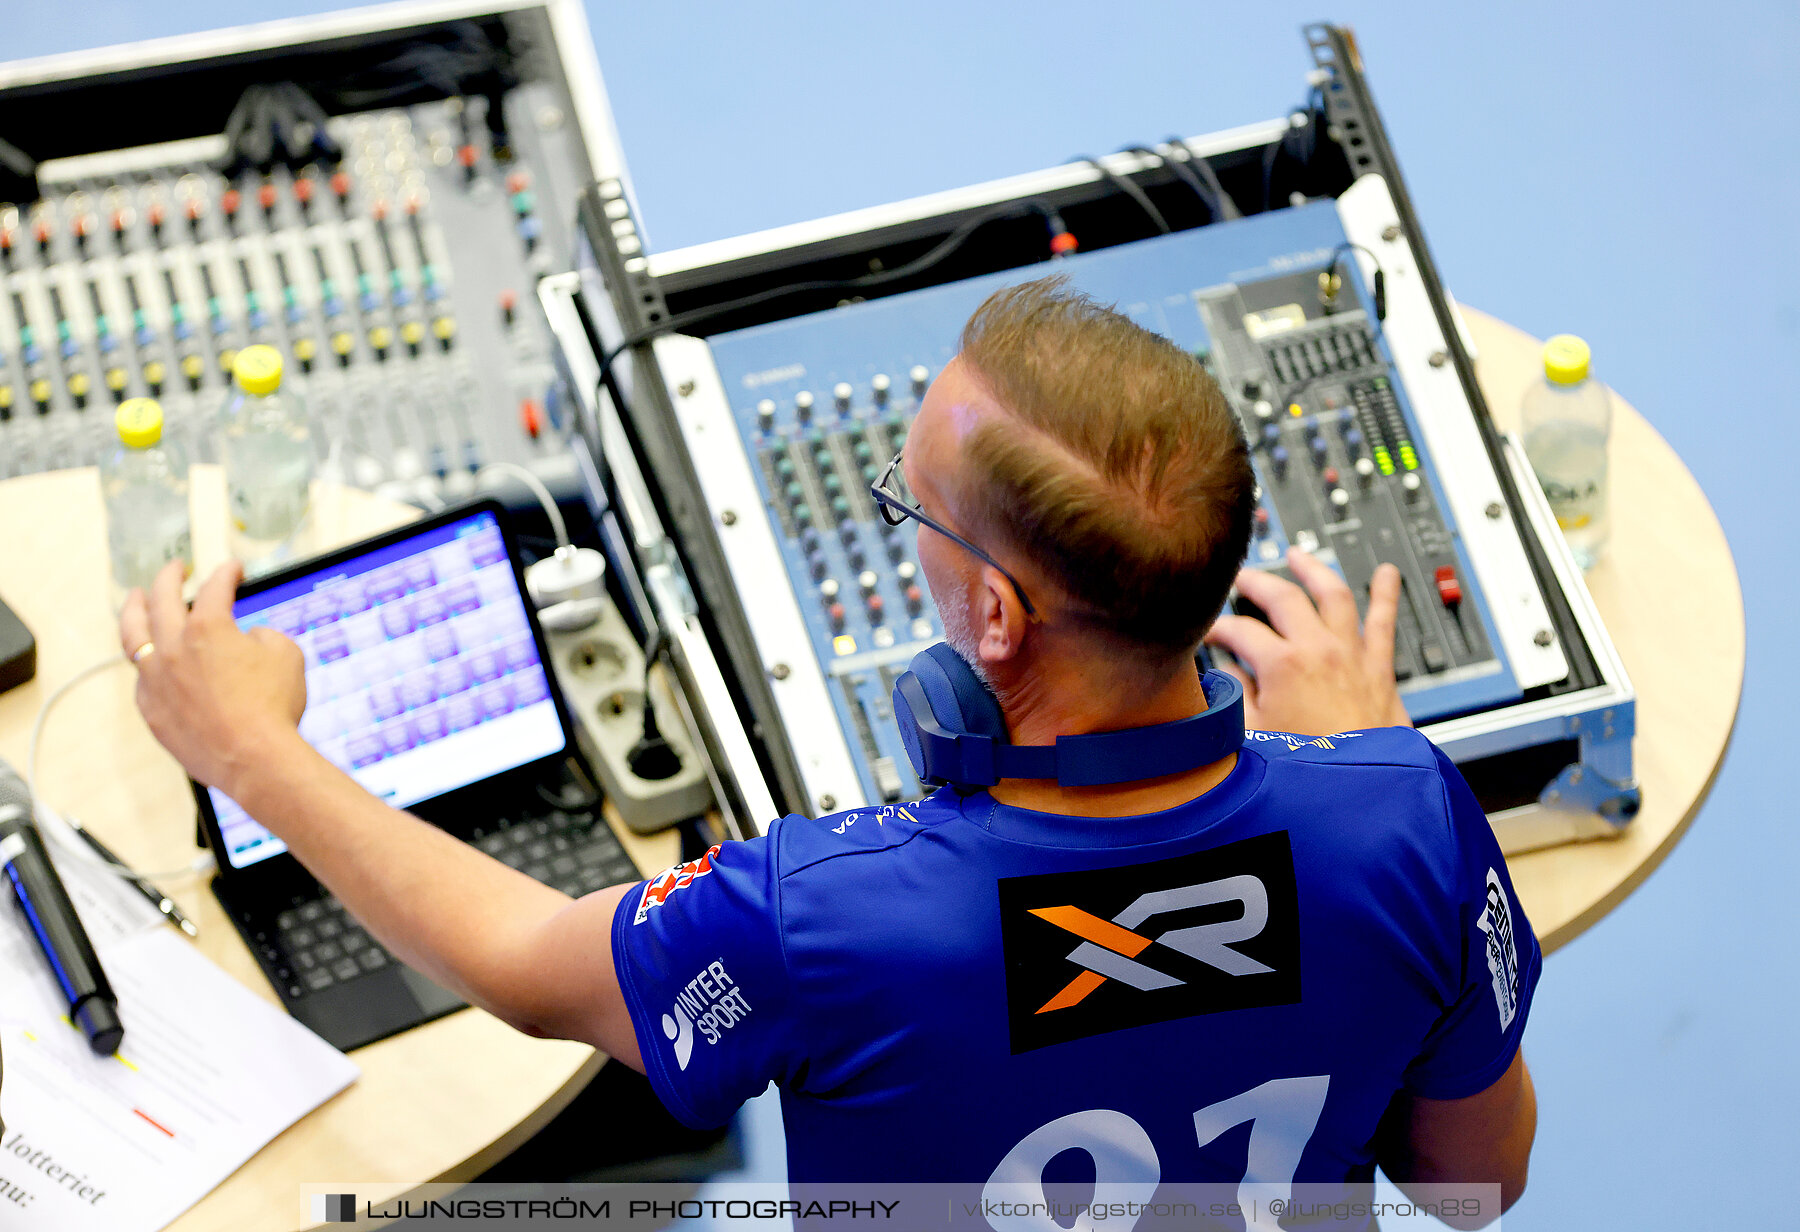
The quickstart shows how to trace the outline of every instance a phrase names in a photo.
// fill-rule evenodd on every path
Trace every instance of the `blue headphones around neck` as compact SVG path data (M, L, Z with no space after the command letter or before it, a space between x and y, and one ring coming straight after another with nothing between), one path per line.
M946 643L936 643L917 654L892 691L894 712L908 756L922 784L947 785L966 795L1006 778L1053 779L1059 786L1095 786L1137 781L1188 771L1219 760L1238 749L1244 741L1243 695L1238 680L1218 671L1205 671L1201 684L1210 706L1204 713L1170 723L1101 733L1059 736L1053 745L1012 745L999 702L962 657Z

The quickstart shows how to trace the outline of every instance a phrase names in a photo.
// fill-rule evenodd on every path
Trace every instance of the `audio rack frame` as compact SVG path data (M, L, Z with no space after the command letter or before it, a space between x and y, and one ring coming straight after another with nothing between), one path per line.
M721 540L731 519L707 507L690 443L693 416L682 405L705 392L705 349L684 336L654 337L671 317L705 318L707 309L771 287L901 266L971 220L1010 202L1045 201L1063 213L1089 253L1142 233L1135 206L1091 166L1065 166L667 253L645 253L622 185L602 183L583 197L578 275L560 289L564 358L589 378L584 424L598 467L594 500L619 522L616 565L646 581L646 618L677 629L678 662L740 832L753 832L779 806L812 816L859 803L835 790L816 791L776 696L796 677L792 655L773 662L756 641ZM1407 384L1449 380L1470 414L1462 446L1484 451L1500 488L1482 501L1484 532L1514 536L1548 627L1530 631L1530 644L1555 656L1556 677L1538 680L1518 703L1429 724L1422 729L1462 765L1509 851L1616 833L1635 815L1639 794L1631 763L1635 693L1516 443L1497 432L1477 382L1466 332L1437 272L1348 29L1307 26L1319 125L1328 138L1304 164L1289 158L1293 121L1281 119L1189 139L1189 147L1208 158L1235 198L1259 171L1302 198L1338 198L1356 240L1371 226L1387 247L1397 245L1426 315L1397 360ZM1023 265L1037 218L995 221L979 243L921 277L870 293L873 298ZM824 294L794 296L696 322L700 337L831 306ZM1176 219L1180 195L1153 158L1127 152L1101 160L1113 174L1132 178ZM618 350L601 389L599 357ZM1373 264L1359 255L1365 280Z

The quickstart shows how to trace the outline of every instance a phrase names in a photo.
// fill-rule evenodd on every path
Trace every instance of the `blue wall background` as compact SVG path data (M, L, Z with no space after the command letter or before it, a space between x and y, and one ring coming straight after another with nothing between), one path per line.
M1793 1045L1796 821L1784 767L1794 759L1784 729L1800 678L1790 629L1795 597L1796 399L1800 386L1800 174L1791 50L1800 44L1800 5L1721 0L1703 6L1395 4L1016 3L587 3L599 55L651 239L664 249L1023 171L1176 133L1197 133L1277 116L1301 99L1307 58L1298 26L1322 17L1352 25L1438 260L1457 297L1541 336L1572 329L1593 343L1597 373L1627 395L1685 458L1720 514L1742 577L1749 623L1749 664L1736 740L1708 805L1665 867L1615 913L1549 961L1526 1042L1542 1107L1530 1192L1505 1222L1511 1230L1797 1225L1765 1192L1793 1166L1800 1071ZM284 0L7 4L0 59L316 12L339 6Z

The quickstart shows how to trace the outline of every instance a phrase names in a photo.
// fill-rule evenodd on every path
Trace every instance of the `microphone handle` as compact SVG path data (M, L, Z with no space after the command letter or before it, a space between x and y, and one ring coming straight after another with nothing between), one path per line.
M20 907L67 1000L71 1021L81 1028L95 1054L109 1055L116 1051L124 1033L116 1012L117 998L105 974L90 939L32 821L13 810L0 810L0 854Z

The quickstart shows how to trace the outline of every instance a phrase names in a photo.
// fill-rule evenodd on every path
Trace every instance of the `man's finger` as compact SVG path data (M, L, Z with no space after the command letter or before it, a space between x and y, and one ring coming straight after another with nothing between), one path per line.
M176 560L165 565L156 576L148 600L149 640L153 640L161 647L171 648L176 645L186 622L187 611L181 595L184 572L183 562Z
M1206 645L1222 647L1259 678L1265 677L1275 658L1285 650L1285 641L1262 621L1242 616L1220 615L1203 639Z
M1239 573L1236 583L1237 590L1246 598L1266 612L1274 629L1284 637L1299 640L1313 640L1322 630L1322 623L1312 601L1301 587L1270 572L1245 568Z
M193 616L232 621L232 605L238 585L242 577L242 564L234 559L229 559L216 568L196 594L192 608Z
M1311 595L1326 626L1341 637L1353 642L1358 635L1359 617L1354 596L1348 585L1336 571L1301 549L1291 547L1287 559L1289 569Z
M121 611L119 627L121 648L127 657L132 656L145 644L151 641L146 597L141 589L134 588L128 596Z
M1381 564L1372 577L1368 610L1364 626L1363 637L1368 668L1379 680L1391 679L1393 672L1397 614L1402 581L1399 570L1393 564Z

